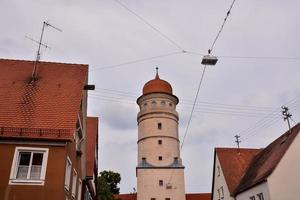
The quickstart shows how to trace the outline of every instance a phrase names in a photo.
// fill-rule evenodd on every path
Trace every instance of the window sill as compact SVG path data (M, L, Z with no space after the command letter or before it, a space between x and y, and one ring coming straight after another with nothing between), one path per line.
M9 185L36 185L43 186L44 184L44 180L29 180L25 179L27 180L17 179L10 179L9 181Z

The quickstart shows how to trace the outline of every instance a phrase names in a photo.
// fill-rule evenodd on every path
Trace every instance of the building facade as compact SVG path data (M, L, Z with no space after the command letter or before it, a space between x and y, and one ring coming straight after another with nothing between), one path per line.
M256 156L252 160L248 167L248 168L235 191L236 200L280 200L284 199L289 200L295 200L300 199L300 193L299 189L300 183L300 176L298 172L300 168L299 156L300 146L300 123L299 123L271 143Z
M300 167L299 157L300 145L300 122L275 140L266 147L262 149L249 149L227 148L215 148L214 166L212 188L212 200L267 200L295 200L300 199L300 193L299 189L300 183L300 177L298 172Z
M144 85L143 89L143 93L137 100L140 110L137 117L138 125L138 156L137 160L138 164L136 169L137 181L137 200L185 200L184 167L181 162L178 132L178 114L176 110L176 106L178 103L178 98L173 94L171 85L167 82L159 78L158 72L155 79L151 80Z
M66 200L70 199L79 200L86 199L91 200L96 199L95 191L85 189L87 185L91 185L87 161L91 159L95 162L97 158L87 153L87 146L93 145L96 150L97 140L90 141L86 138L97 138L98 123L93 129L86 130L90 124L87 120L86 112L87 106L87 88L88 66L73 64L28 61L0 59L0 139L0 199L6 200L51 199ZM36 69L36 77L31 77L34 65ZM93 165L94 171L97 166Z
M259 153L261 149L233 148L222 148L218 147L220 148L215 148L214 157L213 171L212 194L212 200L235 200L234 192L240 181L247 168L253 157Z

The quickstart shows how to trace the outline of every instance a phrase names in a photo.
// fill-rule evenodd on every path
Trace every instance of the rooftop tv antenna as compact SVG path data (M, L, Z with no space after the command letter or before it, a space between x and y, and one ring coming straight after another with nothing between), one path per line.
M237 145L238 149L238 153L240 153L240 146L241 140L239 138L241 137L238 135L233 136L236 138L235 142Z
M26 37L29 39L33 41L38 43L38 48L35 61L34 64L33 70L32 73L32 78L31 83L32 83L36 80L37 72L37 66L40 59L41 51L41 46L43 46L47 48L48 48L48 46L42 43L45 27L49 26L50 27L60 32L62 32L62 30L52 25L47 21L44 21L43 24L42 31L40 36L40 40L38 41L35 40L31 38Z
M289 108L287 106L283 106L281 107L282 109L282 114L284 118L283 117L284 121L287 121L289 129L289 132L291 132L291 128L289 119L292 117L292 114L289 113Z

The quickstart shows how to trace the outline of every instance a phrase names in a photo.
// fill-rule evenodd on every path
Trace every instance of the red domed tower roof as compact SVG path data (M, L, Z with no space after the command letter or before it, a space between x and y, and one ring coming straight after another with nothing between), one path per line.
M143 95L151 93L165 93L173 95L172 94L172 88L170 84L166 81L159 78L158 72L157 70L155 79L153 79L149 81L144 85L143 90Z

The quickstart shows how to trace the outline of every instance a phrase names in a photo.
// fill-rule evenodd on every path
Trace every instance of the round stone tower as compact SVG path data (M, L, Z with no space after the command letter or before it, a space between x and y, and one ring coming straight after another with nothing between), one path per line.
M178 103L178 98L173 94L171 85L166 81L159 78L158 72L156 72L156 77L145 84L143 88L143 93L137 100L140 110L137 116L138 126L138 164L136 169L137 177L137 200L185 200L184 169L180 156L179 140L178 135L178 114L176 110L176 106Z

